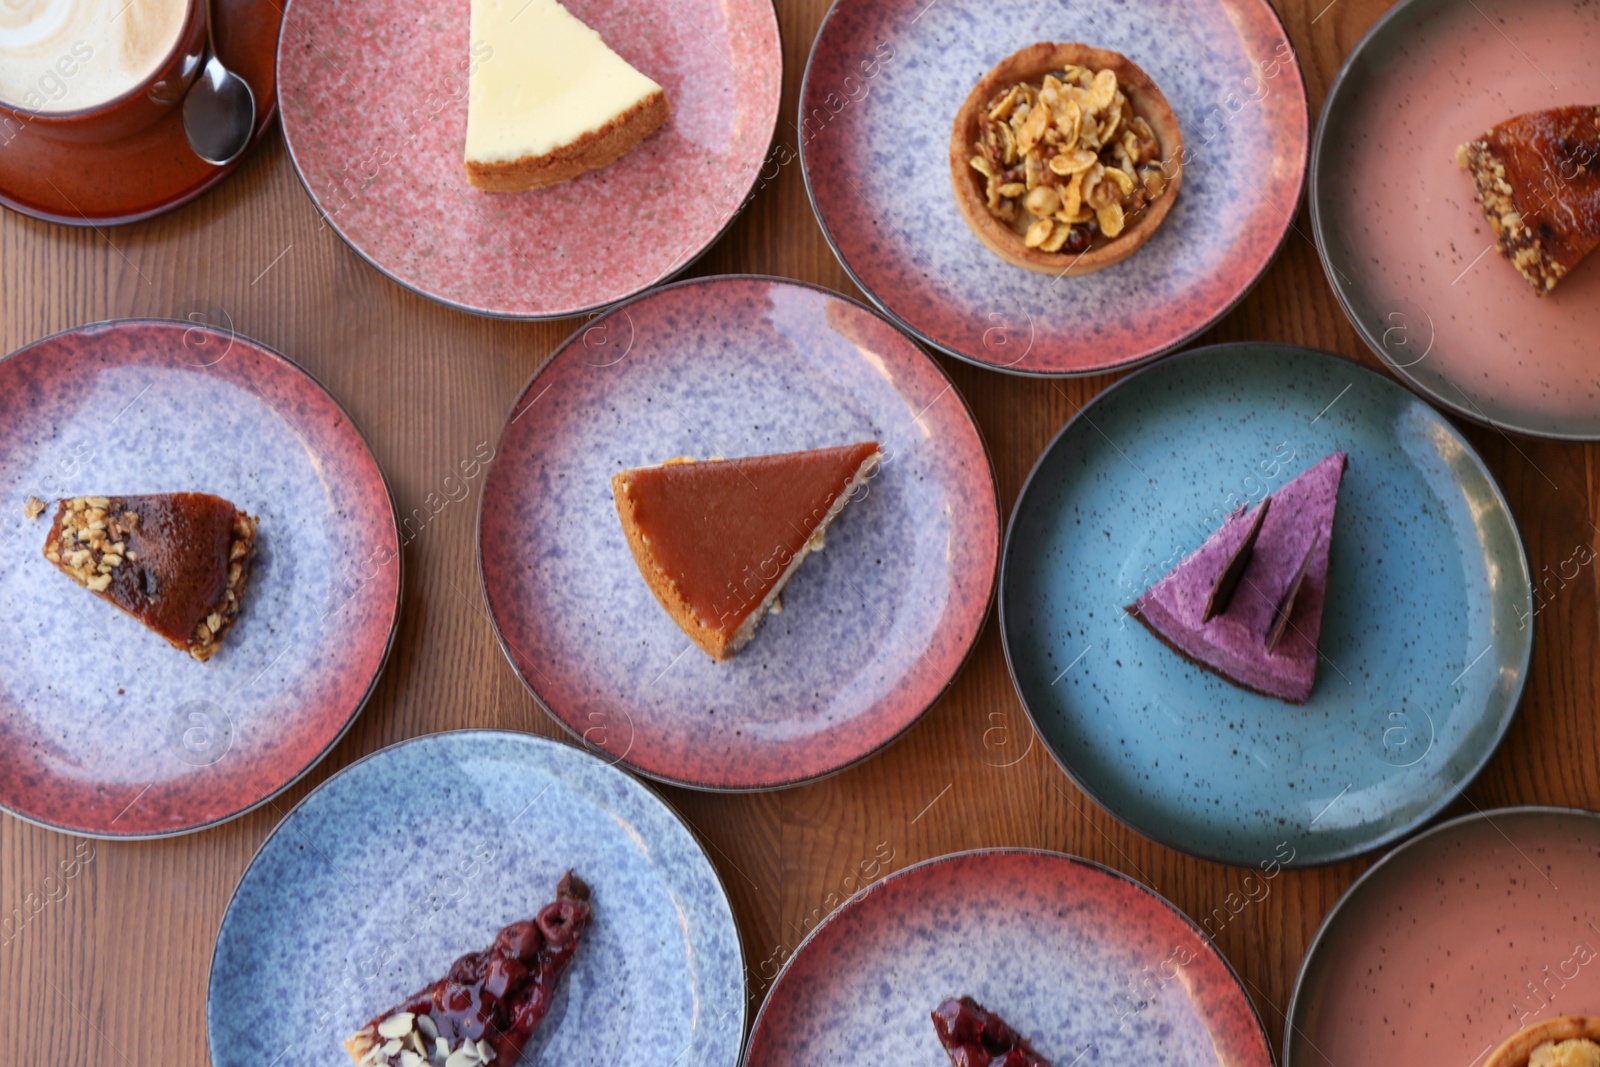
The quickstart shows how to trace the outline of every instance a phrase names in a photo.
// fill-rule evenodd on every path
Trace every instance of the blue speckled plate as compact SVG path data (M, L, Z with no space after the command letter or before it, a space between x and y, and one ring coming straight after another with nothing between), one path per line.
M1528 565L1515 524L1497 485L1473 449L1436 411L1385 377L1344 359L1293 346L1255 344L1206 347L1124 379L1083 409L1044 452L1019 499L1008 534L1001 584L1002 634L1016 687L1048 747L1079 785L1131 827L1163 843L1209 859L1249 866L1272 860L1300 866L1353 856L1395 840L1437 814L1485 765L1515 713L1532 653L1533 608ZM1176 656L1122 610L1207 537L1239 502L1256 501L1337 448L1350 453L1334 528L1318 678L1308 705L1300 708L1244 691Z
M1264 1029L1239 980L1208 937L1165 899L1113 870L1073 857L1044 851L984 850L938 857L896 873L855 895L813 930L775 980L752 1031L744 1067L811 1067L818 1064L943 1064L944 1060L929 1014L946 997L968 995L1002 1016L1054 1064L1182 1064L1186 1067L1270 1067L1272 1061Z
M552 1009L520 1064L728 1067L739 1058L746 1006L742 950L723 887L696 840L666 805L631 777L581 750L535 736L495 731L463 731L415 738L375 753L334 776L307 797L273 832L247 870L223 919L213 956L207 1009L209 1050L213 1067L339 1067L349 1062L339 1042L377 1013L442 975L458 955L485 947L502 925L528 916L550 901L561 873L572 867L594 888L595 917Z

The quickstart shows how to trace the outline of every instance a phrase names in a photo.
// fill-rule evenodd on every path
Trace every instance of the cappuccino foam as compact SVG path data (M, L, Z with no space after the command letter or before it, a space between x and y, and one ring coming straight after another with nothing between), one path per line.
M0 0L0 100L13 106L40 111L73 111L105 103L135 88L160 66L180 37L188 10L188 0Z

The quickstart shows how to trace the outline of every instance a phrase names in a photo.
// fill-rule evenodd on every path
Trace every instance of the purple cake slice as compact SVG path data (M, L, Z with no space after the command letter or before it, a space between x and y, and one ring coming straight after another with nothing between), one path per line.
M1329 550L1339 488L1348 461L1343 450L1321 460L1254 508L1239 507L1206 542L1126 609L1156 636L1188 659L1247 689L1297 704L1306 703L1315 682L1322 615L1326 597ZM1228 584L1225 572L1246 560L1235 589L1218 589ZM1202 620L1220 590L1226 598L1226 604L1207 621Z

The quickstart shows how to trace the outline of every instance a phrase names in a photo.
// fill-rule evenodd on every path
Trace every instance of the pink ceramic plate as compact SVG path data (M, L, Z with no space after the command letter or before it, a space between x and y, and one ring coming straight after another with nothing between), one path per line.
M0 361L0 649L0 807L28 820L70 832L105 837L155 837L197 830L240 814L285 789L327 753L363 706L386 657L397 616L400 582L397 528L387 484L360 434L330 395L292 362L243 337L188 323L129 320L73 329L33 344ZM188 490L215 493L260 517L256 559L239 619L212 660L196 662L60 573L41 555L49 519L30 522L22 514L26 499Z
M1600 814L1556 808L1514 808L1475 813L1435 827L1388 854L1354 883L1329 914L1306 956L1285 1024L1283 1067L1316 1067L1393 1064L1409 1067L1479 1067L1489 1050L1522 1027L1563 1015L1600 1015Z
M1530 434L1572 439L1600 439L1600 364L1594 341L1600 334L1600 261L1584 261L1553 293L1540 298L1496 250L1469 176L1455 166L1454 148L1514 114L1562 105L1600 102L1600 20L1592 0L1406 0L1383 17L1355 49L1328 96L1313 155L1311 197L1313 227L1330 282L1358 331L1391 368L1430 398L1468 417Z
M837 0L817 36L802 86L798 133L802 163L817 218L844 267L875 303L925 342L971 362L1023 374L1082 374L1123 368L1173 350L1211 325L1237 303L1261 275L1288 233L1302 188L1309 134L1304 82L1291 45L1268 0L1075 0L1068 5L1014 0ZM964 222L954 201L948 158L951 123L970 90L999 60L1034 42L1075 40L1121 52L1139 64L1161 88L1180 120L1186 147L1184 179L1171 213L1146 245L1119 265L1084 277L1051 277L1009 265L987 250Z
M1003 1017L1057 1067L1079 1064L1182 1064L1186 1067L1271 1067L1271 1055L1261 1022L1232 968L1203 933L1165 899L1117 872L1075 857L1050 852L996 849L942 856L898 872L853 896L814 930L776 978L752 1030L744 1067L810 1067L817 1064L946 1064L929 1015L944 998L968 995Z
M668 124L616 164L557 187L520 194L486 194L468 185L462 166L469 61L468 4L463 0L395 0L380 7L332 0L292 0L287 8L277 64L284 136L299 174L321 212L358 253L395 281L425 296L472 312L516 318L545 318L581 314L637 293L683 269L708 247L733 219L757 181L775 126L783 74L777 22L770 0L569 0L565 5L630 62L665 87L674 112Z
M810 285L769 278L720 276L657 289L588 324L557 350L514 404L485 484L480 515L480 557L487 600L504 650L531 690L556 719L598 752L652 777L696 788L734 790L773 788L820 777L866 757L909 728L943 692L977 638L994 589L999 547L998 505L989 457L965 403L938 367L890 323L853 301ZM675 457L740 457L877 439L887 460L828 532L826 551L810 556L784 591L783 606L732 661L718 664L693 645L657 603L627 546L613 500L611 474Z

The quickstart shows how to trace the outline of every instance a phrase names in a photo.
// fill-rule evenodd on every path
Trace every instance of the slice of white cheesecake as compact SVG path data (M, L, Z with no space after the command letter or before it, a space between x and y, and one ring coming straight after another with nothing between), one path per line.
M474 62L470 77L464 165L471 185L490 192L524 191L565 182L588 170L608 166L635 147L666 120L670 111L663 88L617 55L598 34L554 0L471 0L470 40Z

